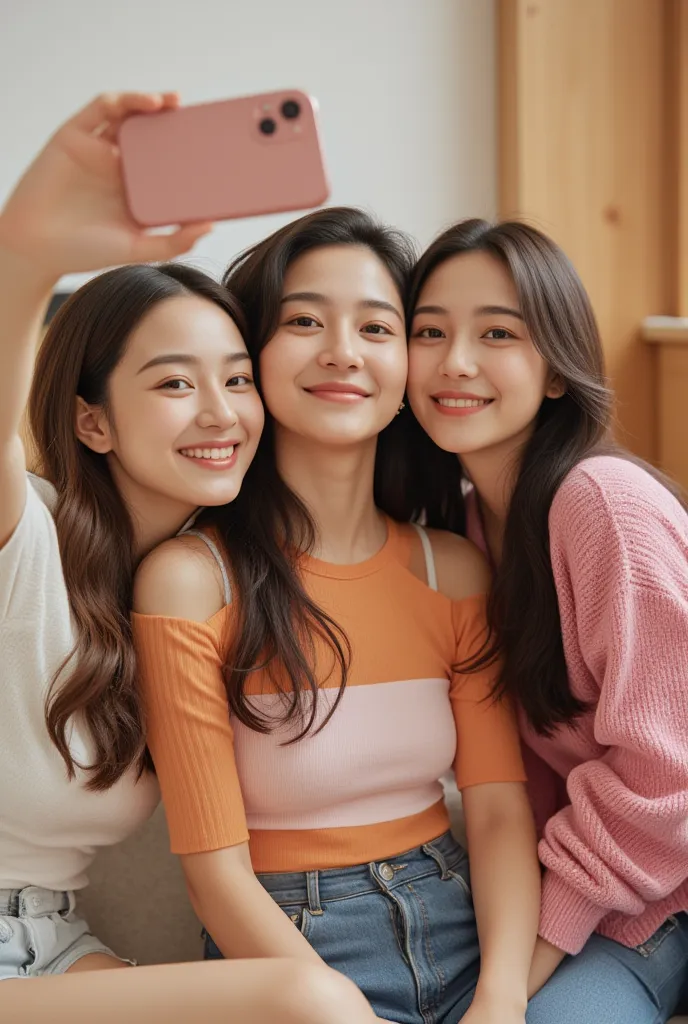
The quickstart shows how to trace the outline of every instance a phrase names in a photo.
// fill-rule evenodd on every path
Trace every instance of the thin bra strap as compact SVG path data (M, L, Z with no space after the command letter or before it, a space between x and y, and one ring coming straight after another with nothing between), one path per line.
M436 569L434 555L430 539L425 529L417 523L412 523L413 526L420 538L422 545L425 558L427 585L434 591L438 591L438 586Z
M220 569L223 578L225 604L230 605L232 598L232 592L229 577L223 557L218 547L211 537L202 531L191 529L186 529L183 534L185 536L193 535L201 539L207 546L214 557Z

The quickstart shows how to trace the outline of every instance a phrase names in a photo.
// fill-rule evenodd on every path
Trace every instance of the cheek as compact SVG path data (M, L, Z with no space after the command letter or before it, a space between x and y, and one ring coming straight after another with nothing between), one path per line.
M409 365L408 360L408 353L405 343L403 348L396 348L381 352L377 360L377 375L381 386L395 392L406 389Z
M255 447L258 443L263 429L265 416L263 404L260 399L257 393L250 395L245 410L242 414L243 425L247 435L249 443Z
M427 382L436 375L439 362L439 355L432 350L411 345L408 354L408 384L407 389L410 398L421 399Z
M502 358L487 359L485 364L486 375L499 392L503 400L526 409L538 409L545 394L546 384L546 369L544 365L519 353L508 354L502 353Z
M290 405L293 399L295 368L297 364L297 354L290 350L288 343L274 338L263 350L259 358L261 390L266 408L274 415L282 408Z

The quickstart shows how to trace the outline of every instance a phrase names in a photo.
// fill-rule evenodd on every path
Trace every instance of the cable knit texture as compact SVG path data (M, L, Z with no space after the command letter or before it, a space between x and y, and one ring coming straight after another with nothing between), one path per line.
M560 611L564 648L572 691L591 705L574 727L558 729L549 740L537 735L522 721L523 740L566 781L567 799L546 823L538 852L545 867L540 934L560 949L575 955L594 930L629 947L645 942L670 915L688 910L688 516L675 498L642 468L622 458L602 456L585 460L568 475L554 498L549 517L551 557Z

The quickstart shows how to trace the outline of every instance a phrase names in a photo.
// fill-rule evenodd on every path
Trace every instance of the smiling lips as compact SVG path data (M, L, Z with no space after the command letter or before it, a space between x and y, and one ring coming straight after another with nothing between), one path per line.
M477 413L492 403L493 399L483 397L468 393L446 391L437 393L431 396L432 400L441 414L454 417L463 417Z
M370 394L362 388L349 382L325 382L303 389L308 393L315 397L326 401L343 403L348 404L357 403L371 396Z
M237 458L237 450L239 442L225 442L211 444L207 443L200 447L186 447L179 450L178 455L191 460L199 467L217 470L225 470L232 467L235 463Z

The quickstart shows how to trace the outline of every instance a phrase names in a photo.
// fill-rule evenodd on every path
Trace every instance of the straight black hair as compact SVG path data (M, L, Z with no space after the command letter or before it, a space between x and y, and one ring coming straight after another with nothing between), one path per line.
M198 522L213 524L227 553L238 594L239 625L233 629L223 669L230 708L243 723L257 731L268 732L277 722L264 718L246 698L247 677L258 668L266 668L286 707L282 720L300 722L299 740L312 729L316 720L319 689L326 679L338 676L339 694L319 728L328 721L340 701L346 681L351 652L345 632L306 594L298 568L300 556L313 549L317 530L308 509L280 477L275 463L272 418L266 408L266 423L258 450L237 498L221 510L208 509ZM238 256L230 265L222 281L240 303L247 321L246 341L260 388L260 354L278 327L285 276L290 265L306 252L329 246L357 246L370 250L386 267L404 304L415 251L404 235L379 223L362 210L343 207L325 208L294 221ZM333 654L329 665L315 665L315 637L325 641ZM387 442L382 436L379 445L384 448Z

